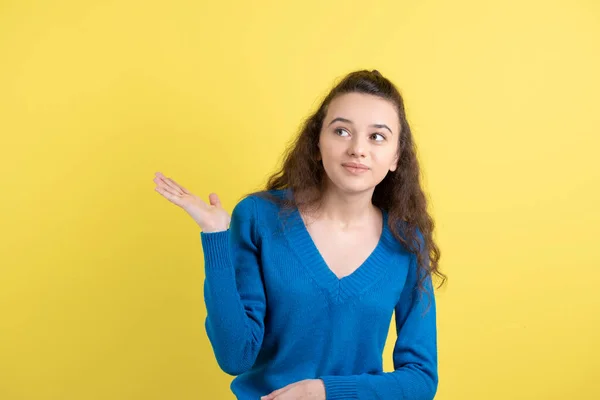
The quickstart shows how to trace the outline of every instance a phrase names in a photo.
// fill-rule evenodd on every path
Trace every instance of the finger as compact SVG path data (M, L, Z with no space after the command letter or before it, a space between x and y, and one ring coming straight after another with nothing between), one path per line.
M213 193L212 192L209 196L210 204L217 207L222 207L221 204L220 200L217 194Z
M153 181L157 184L157 186L168 191L168 192L179 195L183 195L183 193L181 190L175 189L170 185L168 183L164 178L157 176L156 176Z
M168 178L170 181L171 182L179 188L182 192L186 194L190 194L190 193L187 189L180 185L172 179L170 178Z
M162 195L169 200L173 202L177 202L180 198L180 196L176 194L174 194L168 191L163 187L156 187L155 189L158 193Z
M271 400L273 399L280 394L289 389L289 385L282 388L276 390L272 392L266 396L261 397L261 400Z
M271 400L275 398L277 396L289 390L294 386L298 384L300 382L295 382L272 392L269 395L261 397L261 400Z
M159 188L163 191L171 194L171 195L180 197L183 196L183 193L165 184L165 183L161 181L157 183L158 187Z
M168 178L162 174L157 174L157 177L168 186L176 191L181 193L181 195L185 193L183 189L170 178Z
M177 185L175 184L173 180L169 178L165 178L164 181L170 188L179 193L182 195L184 194L183 190Z
M300 398L298 394L297 392L296 394L295 388L291 388L287 390L274 397L273 400L296 400Z

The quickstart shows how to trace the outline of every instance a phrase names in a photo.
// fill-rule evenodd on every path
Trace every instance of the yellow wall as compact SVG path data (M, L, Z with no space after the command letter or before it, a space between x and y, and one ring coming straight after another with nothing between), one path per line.
M356 68L376 68L396 82L403 92L418 145L442 254L442 268L449 276L448 286L438 292L440 383L437 400L599 399L600 256L596 248L600 236L599 185L600 4L595 1L388 1L362 2L302 0L297 2L87 1L16 1L0 2L1 259L0 264L0 399L228 399L230 378L217 368L204 329L203 260L199 231L193 220L154 191L153 172L161 171L202 196L216 190L229 211L242 195L261 186L300 123L335 79ZM385 356L386 370L391 369L392 330Z

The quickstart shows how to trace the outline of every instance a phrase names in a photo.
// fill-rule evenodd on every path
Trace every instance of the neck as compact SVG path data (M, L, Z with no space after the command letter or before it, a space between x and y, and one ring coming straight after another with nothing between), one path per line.
M360 227L371 222L374 216L378 214L379 210L372 203L372 197L374 189L362 192L352 193L342 192L332 184L327 186L320 203L319 212L320 218L327 220L343 229L349 228Z

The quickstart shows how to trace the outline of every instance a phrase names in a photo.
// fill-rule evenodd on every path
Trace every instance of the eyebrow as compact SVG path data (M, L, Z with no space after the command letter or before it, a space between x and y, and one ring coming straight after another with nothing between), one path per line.
M338 121L345 122L351 124L353 124L354 123L350 120L345 118L339 117L338 117L334 119L329 123L329 126ZM387 129L392 135L393 133L392 131L387 125L383 124L371 124L370 127L374 127L380 129L385 128L383 129Z

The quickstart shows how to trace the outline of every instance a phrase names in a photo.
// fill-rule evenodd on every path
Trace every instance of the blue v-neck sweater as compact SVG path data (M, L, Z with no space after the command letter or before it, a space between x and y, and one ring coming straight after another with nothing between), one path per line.
M350 275L339 279L328 267L311 237L297 209L287 217L279 217L276 203L251 194L241 200L234 208L229 229L223 232L200 232L205 264L204 294L207 311L205 328L218 363L224 372L235 376L230 388L239 400L255 400L289 384L306 379L320 379L324 382L327 400L348 399L433 399L438 385L435 298L429 276L426 286L432 296L420 295L416 290L416 256L410 253L396 240L387 226L387 211L383 211L384 227L378 245L360 267ZM393 350L394 372L383 372L382 355L394 310L397 338Z

